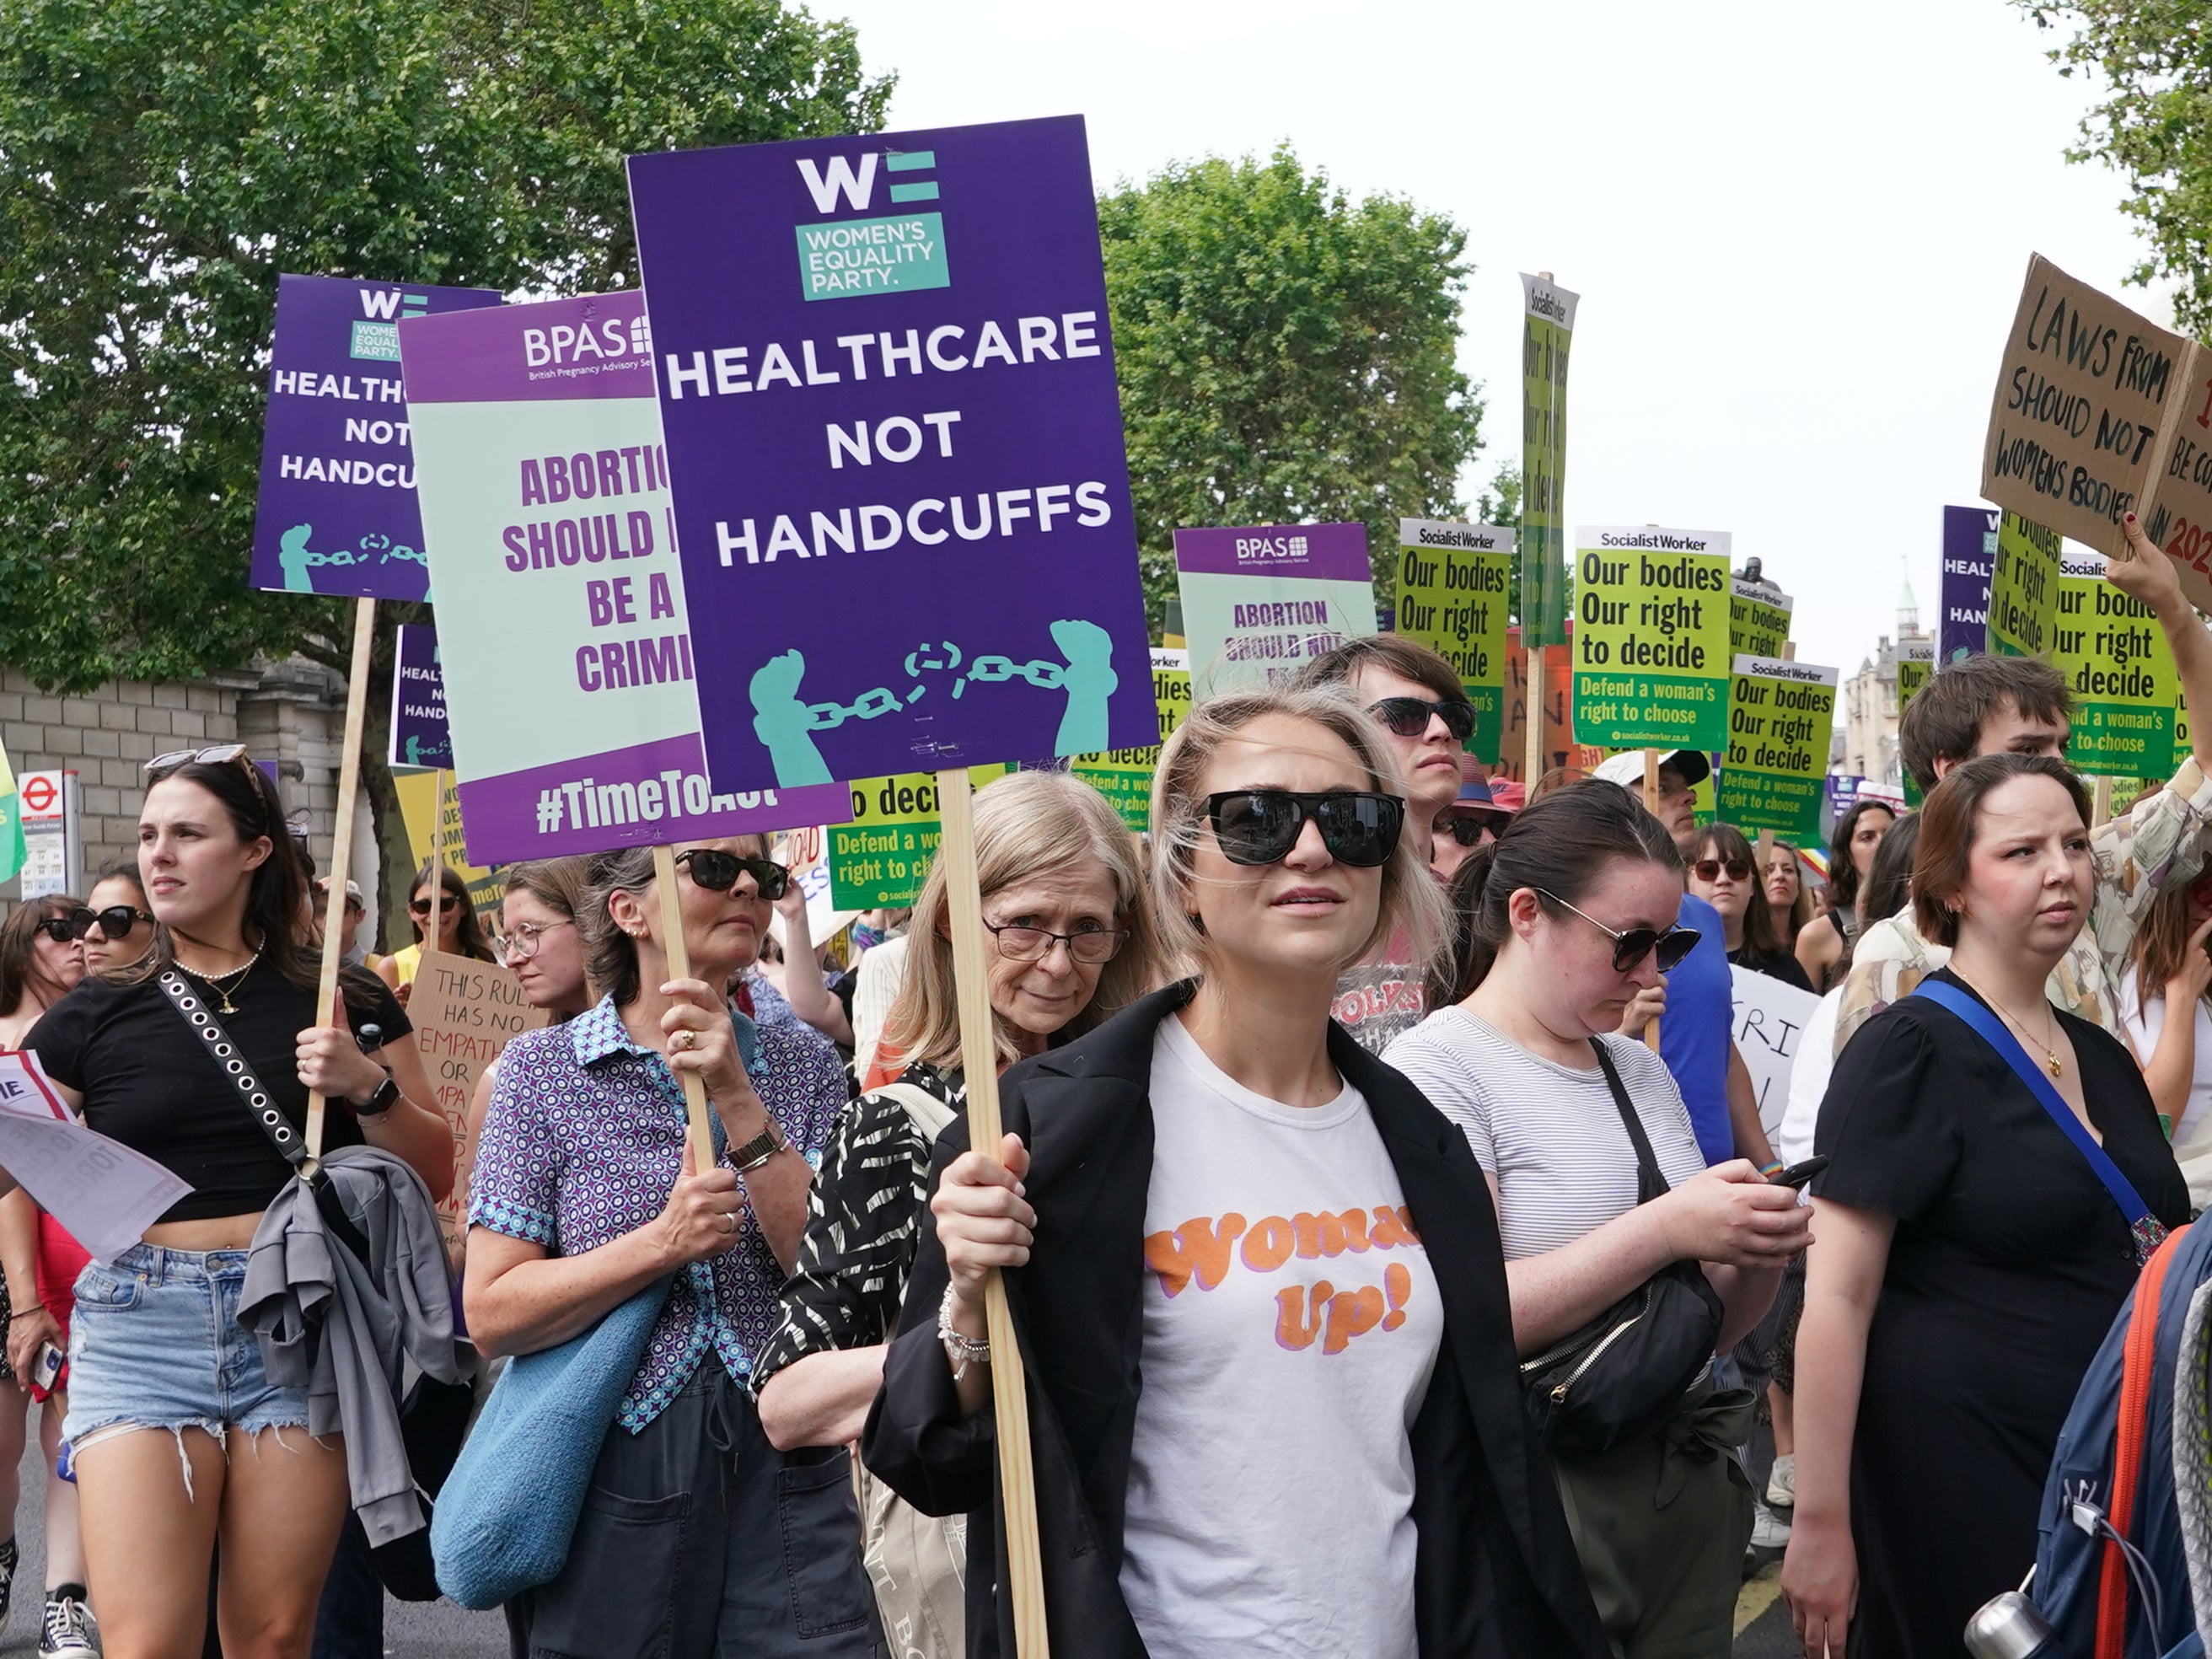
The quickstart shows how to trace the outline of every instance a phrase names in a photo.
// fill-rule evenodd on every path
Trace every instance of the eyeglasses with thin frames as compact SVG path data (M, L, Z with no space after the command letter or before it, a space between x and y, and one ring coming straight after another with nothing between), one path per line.
M1647 955L1656 952L1656 965L1662 974L1672 970L1695 948L1701 937L1698 930L1675 926L1663 933L1645 927L1624 931L1613 929L1547 890L1537 887L1534 891L1606 933L1614 943L1613 963L1615 972L1626 974L1634 971Z
M1039 962L1048 957L1055 945L1065 945L1073 961L1087 965L1100 965L1112 959L1130 935L1129 929L1094 929L1070 933L1059 933L1031 926L1017 924L996 925L986 919L982 925L994 937L1000 957L1017 962Z
M562 919L550 923L521 923L504 935L496 937L494 942L502 957L511 956L524 961L533 959L542 948L544 934L557 927L573 926L573 920Z

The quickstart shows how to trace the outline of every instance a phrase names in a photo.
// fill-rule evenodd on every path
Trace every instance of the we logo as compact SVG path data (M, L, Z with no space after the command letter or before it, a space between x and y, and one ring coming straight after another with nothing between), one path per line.
M841 218L796 227L804 298L812 301L949 286L940 214L923 211L862 219ZM818 214L868 213L875 205L878 174L903 175L934 171L937 159L931 149L796 158L801 182ZM895 177L884 191L890 205L937 200L940 188L935 179Z
M827 215L836 211L838 198L842 194L851 210L866 210L870 204L879 156L871 151L860 157L857 169L852 158L839 155L829 158L825 167L818 166L813 158L800 158L796 163L818 212Z
M357 289L365 319L352 323L349 354L354 359L398 362L399 359L397 325L398 319L422 316L428 313L428 295L404 292L399 289L362 288Z

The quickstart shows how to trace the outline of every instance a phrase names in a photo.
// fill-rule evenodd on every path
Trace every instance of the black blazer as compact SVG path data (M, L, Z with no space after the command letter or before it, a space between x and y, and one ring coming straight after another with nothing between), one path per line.
M1143 1231L1155 1141L1148 1085L1157 1026L1194 994L1189 981L1149 996L1072 1044L1012 1067L1000 1082L1003 1122L1031 1152L1025 1188L1041 1218L1030 1263L1005 1274L1011 1313L1024 1361L1048 1626L1055 1659L1143 1659L1146 1650L1119 1589L1126 1492L1140 1375ZM1606 1659L1610 1652L1577 1559L1547 1462L1523 1413L1499 1232L1485 1179L1462 1134L1409 1082L1331 1024L1329 1058L1369 1103L1441 1290L1445 1338L1409 1440L1415 1469L1416 1622L1421 1659ZM963 1420L936 1327L948 1269L927 1212L900 1323L860 1443L865 1464L909 1502L928 1514L970 1514L968 1653L983 1657L1015 1653L1010 1609L993 1592L1006 1571L992 1410ZM932 1182L968 1145L965 1120L955 1120L939 1140Z

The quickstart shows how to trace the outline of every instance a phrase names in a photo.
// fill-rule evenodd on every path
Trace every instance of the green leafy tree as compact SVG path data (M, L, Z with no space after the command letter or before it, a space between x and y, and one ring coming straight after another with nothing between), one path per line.
M1466 233L1449 219L1386 195L1354 203L1282 147L1266 161L1211 159L1170 168L1143 185L1120 185L1100 198L1100 223L1149 614L1156 626L1175 585L1170 532L1178 526L1357 519L1367 524L1379 600L1391 598L1399 516L1459 517L1456 477L1479 447L1482 404L1455 365Z
M350 634L344 602L252 592L246 586L276 276L297 271L550 295L599 291L637 280L623 158L638 151L877 130L890 83L863 75L851 29L766 0L14 0L0 12L0 659L48 686L80 690L108 678L176 678L299 650L344 672ZM381 827L398 824L396 799L374 743L363 769ZM419 607L382 606L378 671L388 688L392 627ZM387 890L405 885L397 836L386 835Z
M2041 27L2069 32L2050 55L2063 76L2091 82L2106 94L2082 124L2082 143L2069 158L2106 162L2126 177L2131 188L2123 210L2138 222L2149 252L2130 277L2139 283L2163 278L2177 285L2176 311L2183 328L2212 336L2212 4L2206 0L2015 0Z

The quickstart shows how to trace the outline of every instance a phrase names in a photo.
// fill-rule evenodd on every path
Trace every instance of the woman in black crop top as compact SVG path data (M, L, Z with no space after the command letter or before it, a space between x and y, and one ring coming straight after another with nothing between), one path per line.
M295 1127L304 1127L309 1090L325 1094L325 1147L368 1141L404 1158L438 1194L452 1182L452 1136L442 1116L391 1080L408 1021L372 976L350 971L340 981L348 1030L314 1027L318 962L303 940L303 872L289 842L276 789L240 749L153 769L138 829L148 905L160 925L145 961L87 981L40 1019L27 1042L92 1127L161 1163L194 1188L109 1267L94 1262L76 1281L67 1437L78 1482L85 1555L106 1651L118 1658L199 1650L214 1544L222 1539L218 1617L226 1653L285 1659L309 1652L318 1596L349 1502L343 1445L308 1437L306 1393L270 1384L254 1340L235 1317L249 1245L264 1210L290 1174L228 1079L155 981L173 964L216 1017ZM363 1052L359 1038L372 1025L380 1046Z

